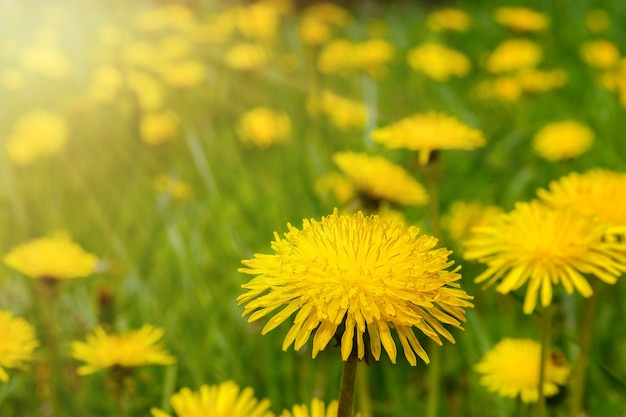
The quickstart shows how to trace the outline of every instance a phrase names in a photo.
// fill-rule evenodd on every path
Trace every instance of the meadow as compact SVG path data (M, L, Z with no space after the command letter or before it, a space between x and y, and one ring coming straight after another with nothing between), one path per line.
M626 416L626 277L626 134L624 128L626 97L626 3L554 0L520 2L355 2L351 5L264 0L252 3L218 1L177 2L69 1L0 1L0 298L0 417L21 416L217 416L287 416L336 417L336 410L307 412L292 407L320 398L327 405L338 398L343 365L340 332L313 357L313 335L300 349L282 348L294 317L261 335L272 313L249 323L243 286L264 268L241 263L260 254L274 254L282 246L272 243L308 220L360 212L386 221L391 231L414 226L438 240L436 248L449 248L447 270L460 266L459 288L472 297L459 326L445 324L456 343L435 344L420 323L416 335L432 362L418 358L414 367L389 318L398 354L392 361L383 336L384 351L358 363L354 409L362 416ZM510 246L535 239L540 246L505 262L532 263L507 287L474 280L487 270L485 240L503 239L491 253L506 253L507 224L531 201L555 202L544 196L556 182L571 174L591 177L588 194L564 202L566 214L552 210L517 229ZM537 394L538 381L529 384L539 398L529 400L488 389L476 365L505 338L532 340L554 350L542 361L516 363L514 357L501 359L513 387L526 369L566 368L555 392ZM185 387L193 391L229 382L254 390L256 409L230 408L231 397L209 400L205 411L179 408L169 399ZM163 330L127 346L113 341L81 356L78 347L98 325L109 334L136 331L147 324ZM18 247L46 237L76 244L92 256L39 247L14 262L9 255ZM387 166L350 156L380 157L409 176L386 174ZM420 142L413 147L388 144L407 135ZM24 319L35 333L30 337L8 317ZM578 208L590 206L591 215L566 223ZM543 284L538 302L529 307L528 294ZM576 232L592 222L594 238ZM532 280L542 270L548 270L544 284ZM91 358L96 365L93 372L81 368Z

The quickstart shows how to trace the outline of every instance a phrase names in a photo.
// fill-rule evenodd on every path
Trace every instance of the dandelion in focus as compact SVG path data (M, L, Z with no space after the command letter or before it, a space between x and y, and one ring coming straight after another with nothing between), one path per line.
M465 309L473 306L470 301L471 297L459 288L458 267L451 271L447 270L454 263L447 258L451 252L444 248L435 249L437 238L419 234L419 229L384 219L377 215L365 216L360 212L353 215L339 215L336 209L334 213L320 220L304 220L302 230L288 225L289 230L282 239L276 232L272 244L275 255L256 254L253 259L241 261L246 266L238 271L256 276L242 287L248 291L238 297L238 305L245 305L244 314L251 323L280 308L285 307L270 319L262 330L263 335L275 328L295 313L292 326L283 343L283 351L293 344L298 351L313 333L313 358L326 347L334 336L339 341L342 361L347 361L352 354L360 360L370 354L378 361L383 347L394 364L397 352L391 329L395 329L409 364L416 365L416 354L427 364L430 359L413 332L413 326L440 345L440 335L451 342L455 340L444 324L460 329L465 319Z
M573 172L550 183L548 189L538 189L537 194L541 200L551 207L559 209L570 207L578 211L584 216L595 217L600 221L613 226L626 226L626 203L622 196L626 188L626 173L597 168L581 173Z
M354 182L358 190L369 200L377 206L383 201L410 206L427 204L428 200L427 192L422 185L400 166L395 164L381 156L375 156L349 151L344 151L333 154L333 160L343 173Z
M536 134L533 139L533 147L536 153L545 159L552 162L574 158L584 153L591 147L594 137L593 131L587 126L579 122L572 120L563 121L550 123L541 128Z
M471 150L482 146L486 143L482 132L467 125L455 118L441 113L433 112L427 112L405 118L386 127L375 129L371 134L374 141L382 144L391 149L405 148L419 152L419 165L427 165L433 151L445 149L462 149Z
M291 138L291 120L286 113L263 107L257 107L246 112L240 117L236 127L236 133L243 144L248 145L253 145L262 149L266 149L276 144L282 144L290 142Z
M87 252L81 247L75 243L65 234L58 234L53 236L36 239L16 247L6 254L3 259L4 263L11 268L31 278L49 280L65 280L88 276L95 272L98 261L96 256Z
M273 413L269 411L270 401L266 399L260 400L255 397L253 389L249 387L242 390L234 381L229 381L216 385L204 385L196 392L185 387L170 397L170 404L178 417L218 416L239 417L274 417ZM156 408L151 408L152 417L171 417L170 415Z
M509 28L517 32L535 32L544 30L549 26L550 22L549 18L543 13L524 7L514 7L509 6L497 8L494 13L494 20L499 24Z
M104 369L117 367L126 368L148 365L167 365L175 363L175 358L159 345L159 341L164 334L163 329L149 325L145 325L137 330L124 332L117 334L108 334L102 327L98 326L86 337L86 342L75 341L71 343L72 357L85 363L76 369L79 375L88 375Z
M32 164L36 161L56 154L62 150L66 145L68 134L68 124L65 118L60 114L44 110L34 110L19 117L15 124L12 132L6 140L6 146L9 156L16 164L24 166Z
M463 10L455 8L443 8L429 13L426 19L426 24L431 31L438 32L450 31L463 32L468 30L471 24L471 17Z
M551 305L554 285L560 284L569 295L575 290L585 297L591 297L593 290L583 274L593 274L603 282L614 284L622 273L626 271L626 242L620 242L613 238L619 231L593 218L581 215L571 208L560 210L553 209L537 201L527 203L518 203L512 211L495 219L487 226L474 229L472 236L466 243L465 259L476 260L487 265L487 269L474 280L479 283L487 280L487 286L500 281L495 290L503 294L516 290L528 283L523 309L525 315L534 312L539 295L542 307Z
M475 367L476 371L481 374L480 383L490 391L504 397L514 398L519 396L524 403L537 402L539 398L539 390L541 347L540 343L530 339L519 339L505 338L492 348ZM558 394L560 387L566 385L570 374L570 366L562 355L558 351L554 351L546 356L544 381L542 389L545 396L550 397Z
M467 76L472 66L470 60L462 53L439 44L431 42L427 42L408 51L407 58L409 63L412 68L425 74L429 77L437 81L443 82L449 80L452 76L461 77Z
M25 363L33 359L33 351L40 344L36 337L34 328L25 319L18 317L13 317L12 313L8 311L0 310L0 334L2 334L0 341L0 381L4 382L8 382L9 376L5 368L24 369Z

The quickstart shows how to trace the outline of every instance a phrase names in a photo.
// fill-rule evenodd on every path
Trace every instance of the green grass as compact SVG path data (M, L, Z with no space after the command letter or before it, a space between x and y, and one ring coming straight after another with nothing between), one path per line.
M295 55L301 67L293 74L282 73L273 59L265 70L243 75L228 69L222 62L223 46L204 46L197 49L207 67L208 80L192 91L168 91L167 104L180 116L182 128L176 140L157 147L145 146L136 135L136 115L125 110L124 100L103 106L82 101L96 49L96 28L110 21L120 23L139 11L123 1L107 7L97 2L83 2L61 12L65 23L56 27L75 70L74 78L56 82L28 73L26 87L18 92L0 91L0 138L8 136L17 117L31 108L45 107L64 113L71 125L68 146L62 153L24 168L14 165L2 146L0 153L0 252L5 253L17 245L58 230L68 230L77 243L108 262L107 271L63 284L55 308L61 334L60 346L67 375L58 415L112 415L115 407L106 395L106 371L80 378L73 373L78 363L69 358L69 341L81 339L99 320L98 294L105 290L113 293L116 329L135 329L147 322L165 328L164 345L178 360L172 367L149 366L136 369L136 386L128 416L149 415L150 406L168 408L168 397L179 389L234 380L242 387L251 386L259 398L270 398L275 414L317 396L329 402L337 397L341 365L339 350L331 346L311 360L310 342L298 352L280 350L288 327L286 323L263 337L260 333L263 323L247 323L235 301L249 277L237 271L241 261L259 253L269 253L274 230L282 234L290 223L299 228L303 219L329 215L338 202L317 197L312 186L316 178L334 170L331 154L347 149L382 155L407 165L414 155L407 151L389 151L369 140L369 131L340 131L322 119L311 119L303 104L314 83L365 102L377 117L369 121L369 128L387 124L420 111L436 110L451 114L484 131L488 145L476 151L445 151L442 156L444 173L440 187L442 213L456 200L479 200L511 209L516 202L533 198L537 189L567 173L601 166L623 172L626 162L626 141L623 136L623 109L615 95L597 86L595 73L578 58L579 43L593 37L582 24L586 12L598 6L593 2L532 2L533 7L552 15L553 29L533 37L546 48L544 68L562 67L570 78L563 88L502 105L472 100L470 89L488 75L480 67L481 56L510 34L490 20L490 12L502 2L484 1L467 5L476 25L470 33L439 35L429 33L423 21L429 8L406 2L376 5L375 12L354 10L355 20L342 33L355 39L363 39L367 22L377 16L389 26L389 39L398 49L385 78L375 80L361 74L348 77L316 74L307 63L307 52L296 35L296 15L285 18L274 47L275 58L283 52ZM539 338L538 318L522 314L523 291L505 297L472 282L484 267L464 261L455 253L451 256L462 265L462 288L475 297L475 309L468 311L465 332L453 331L458 343L441 347L444 360L440 416L520 416L529 410L486 391L472 367L502 337ZM589 369L587 403L591 415L618 416L626 410L626 332L620 323L626 312L626 286L621 281L604 291L596 321ZM422 415L427 399L427 365L409 366L400 355L394 366L385 355L367 368L368 386L357 391L357 409L367 395L375 416ZM533 134L546 122L572 117L587 123L596 133L595 145L584 156L564 163L548 163L533 153L530 143ZM438 84L412 70L405 61L406 50L425 40L436 38L468 54L475 66L469 77ZM256 104L287 110L293 122L292 143L265 150L242 147L233 129L239 115ZM11 381L0 385L0 416L49 416L42 409L41 372L45 346L26 371L9 370ZM0 269L0 307L26 318L42 333L34 282L2 265ZM556 291L557 325L553 342L571 359L577 345L576 327L585 299ZM0 25L0 39L13 39L19 49L38 27L55 24L46 5ZM151 181L162 172L187 181L193 189L192 199L180 202L155 192ZM618 23L626 18L626 10L620 2L606 2L601 4L614 20L605 36L624 49L626 34ZM406 218L430 227L426 208L406 208ZM550 403L551 416L565 416L567 392ZM16 65L8 54L0 55L0 70ZM456 251L458 242L447 242Z

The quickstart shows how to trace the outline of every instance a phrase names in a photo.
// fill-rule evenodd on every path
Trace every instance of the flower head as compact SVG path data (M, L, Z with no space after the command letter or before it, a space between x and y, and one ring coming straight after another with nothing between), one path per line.
M6 254L3 260L6 265L32 278L41 279L52 279L59 280L70 279L87 276L95 272L98 260L96 256L85 251L65 234L58 234L53 236L36 239L25 244L19 245Z
M444 248L435 249L437 238L419 234L419 229L375 215L365 216L360 212L353 215L339 215L336 209L334 213L319 220L304 220L301 231L289 224L289 231L281 239L276 232L272 247L276 254L256 254L253 259L241 261L245 266L240 272L257 276L242 286L248 291L238 297L239 305L245 305L244 314L251 323L280 308L285 307L270 319L262 330L263 334L275 328L295 313L293 324L283 343L284 351L293 343L296 350L300 349L314 332L312 354L313 358L335 337L340 340L341 356L344 361L354 352L360 360L364 358L367 346L373 357L379 361L382 346L395 364L397 352L391 329L395 329L407 359L412 365L416 365L416 354L428 364L428 356L413 332L413 326L441 345L440 335L454 343L454 338L443 324L459 328L465 320L465 308L474 306L468 301L472 298L459 288L458 267L451 271L446 270L454 263L446 258L451 252ZM367 333L369 341L363 341Z
M365 196L375 201L385 200L391 202L404 205L422 205L427 203L428 199L427 194L423 186L401 167L380 156L371 156L350 151L334 153L333 159L342 172L351 179Z
M550 206L556 208L570 207L578 211L583 215L596 218L613 226L626 226L626 202L623 198L623 194L626 189L626 173L613 171L606 169L593 169L583 173L573 172L550 183L548 189L539 189L537 193L540 199Z
M607 69L616 66L620 59L620 52L616 45L612 42L604 39L598 40L588 41L582 44L580 48L580 54L583 60L589 65L596 68Z
M334 400L332 401L326 406L323 401L317 398L313 398L309 408L306 404L294 405L291 410L284 409L280 416L281 417L337 417L338 409L338 401Z
M499 44L489 55L485 62L486 69L491 73L496 73L513 72L536 67L543 57L543 52L540 46L533 41L521 38L505 40Z
M236 128L236 132L242 142L247 145L254 145L260 148L266 149L275 144L290 142L291 136L291 121L289 117L286 113L263 107L258 107L244 113L240 118Z
M476 278L476 282L488 281L487 286L500 280L496 290L504 294L517 289L529 282L523 307L524 313L529 314L534 310L540 292L542 306L548 306L552 302L553 286L560 283L569 294L575 289L586 298L594 293L584 274L593 274L602 281L613 284L626 269L626 243L606 238L616 231L588 216L583 216L571 209L555 210L537 201L527 203L518 203L513 211L498 217L488 226L475 229L472 237L466 243L465 259L477 260L487 265L487 269Z
M518 32L535 32L543 30L549 26L550 22L549 18L543 13L523 7L508 7L499 7L494 13L494 20L498 23L511 29Z
M39 344L36 338L34 329L24 318L13 317L11 312L0 310L0 334L2 334L0 341L0 381L5 382L9 381L9 376L4 368L22 368L25 362L31 360L33 351Z
M86 342L71 342L72 357L86 363L77 369L77 374L86 375L94 373L106 368L119 367L127 368L153 364L166 365L174 363L175 358L157 344L163 334L163 329L148 325L144 325L141 329L117 334L107 334L102 327L97 326L91 334L87 335Z
M533 146L537 154L547 160L552 162L576 157L587 151L592 144L594 136L593 131L585 125L579 122L572 120L549 123L540 129L533 138Z
M429 77L437 81L448 81L452 76L463 77L472 69L471 61L462 53L439 44L431 42L426 42L410 50L407 56L408 61L412 68L425 74Z
M471 18L465 11L455 8L444 8L442 9L436 10L428 14L426 21L428 28L436 32L452 31L461 32L467 31L471 24Z
M452 240L458 243L464 242L470 235L472 228L487 225L503 212L500 207L492 205L486 205L476 201L467 202L465 201L456 201L450 208L448 212L442 219L442 226L448 233Z
M11 135L7 138L6 143L7 150L10 157L16 164L23 165L28 165L38 160L55 154L64 148L67 141L68 131L68 125L65 119L59 114L43 110L36 110L22 115L17 121Z
M266 399L260 401L254 397L254 392L252 388L248 387L242 390L234 381L228 381L217 385L203 385L197 392L184 388L170 397L170 402L178 417L220 416L239 417L274 417L273 413L269 411L270 401ZM154 417L170 417L168 414L156 408L152 408L151 412Z
M179 120L172 112L160 110L146 113L141 116L139 128L140 128L140 137L143 142L150 145L157 145L173 140L177 133L179 128Z
M507 339L502 340L490 350L476 366L476 371L482 375L480 381L489 391L496 392L500 396L513 398L520 396L522 401L526 403L537 401L539 396L539 381L541 350L541 344L531 339ZM557 394L559 390L559 385L565 385L569 377L570 367L561 354L556 351L546 357L543 390L544 396L549 397Z
M482 132L467 125L455 118L441 113L429 112L415 115L401 120L389 126L376 129L371 134L373 140L392 149L403 148L419 151L419 161L421 165L427 165L432 151L443 149L464 149L471 150L482 146L486 143Z

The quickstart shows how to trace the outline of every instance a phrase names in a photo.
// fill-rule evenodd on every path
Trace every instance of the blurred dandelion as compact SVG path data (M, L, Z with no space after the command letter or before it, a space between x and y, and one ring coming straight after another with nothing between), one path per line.
M531 339L514 339L508 338L502 340L491 349L475 367L476 371L481 374L480 383L490 391L504 397L514 398L519 396L524 403L535 402L539 401L539 391L541 344ZM545 396L550 397L556 395L559 391L559 387L568 383L570 372L570 366L558 351L554 351L546 356L545 369L545 376L542 389Z
M351 179L366 199L378 206L381 201L386 201L402 205L425 205L428 201L427 193L422 185L400 166L395 164L381 156L375 156L349 151L334 153L333 158L335 163L347 177Z
M61 115L57 113L44 110L34 110L19 117L15 124L12 132L6 141L6 148L11 159L18 165L28 165L33 163L38 160L54 155L61 151L66 145L69 127L66 119Z
M471 18L468 13L460 9L454 8L443 8L429 13L426 19L426 23L429 29L436 32L452 31L461 32L467 31L471 25Z
M264 107L256 107L243 114L239 119L236 128L236 132L241 142L247 145L253 145L262 149L266 149L276 144L287 143L291 140L291 120L287 113Z
M151 145L158 145L173 140L178 132L179 128L179 122L177 117L172 112L163 110L142 113L139 123L139 131L141 140L145 143Z
M617 46L613 42L603 39L598 40L593 40L583 43L580 48L580 56L589 66L601 69L608 69L617 65L620 59L620 52Z
M266 399L260 400L255 397L253 389L249 387L242 390L234 381L229 381L216 385L203 385L197 392L184 388L170 397L170 402L178 417L217 416L242 417L274 417L273 413L269 411L270 401ZM152 417L171 417L170 414L156 408L151 408Z
M294 405L291 410L285 409L283 411L280 415L280 417L338 417L338 403L335 399L327 405L321 400L315 397L311 402L310 407L305 404L298 405ZM361 416L357 412L356 417Z
M162 365L168 365L175 362L175 358L157 344L163 335L163 329L149 325L145 325L138 330L125 332L117 334L107 334L103 328L98 326L88 335L85 342L76 341L71 343L72 357L86 363L77 369L78 375L86 375L94 373L106 368L112 368L116 367L127 368L153 364Z
M4 368L14 368L21 369L25 367L24 363L33 359L33 352L40 342L36 339L35 330L25 319L18 317L13 317L12 313L8 311L0 310L0 334L2 334L0 341L0 381L5 382L9 381L9 376Z
M593 291L583 274L592 273L605 283L614 284L619 276L626 271L626 243L614 241L606 237L619 231L588 217L582 216L573 209L555 210L537 201L518 203L513 211L498 217L488 226L475 229L473 235L466 243L465 259L478 261L487 264L487 269L475 279L476 283L486 281L489 286L500 279L496 291L505 294L515 290L528 283L523 309L524 313L531 314L535 308L540 293L541 305L545 307L552 303L553 285L561 284L567 293L572 293L575 288L583 297L590 297Z
M484 146L485 140L482 132L465 124L454 117L435 112L427 112L405 118L388 126L379 128L372 131L371 135L374 141L382 144L391 149L405 148L419 152L419 165L427 165L433 151L445 149L465 149L470 150Z
M96 271L98 260L96 256L87 252L71 240L68 235L60 233L53 236L40 238L18 246L13 249L4 256L3 260L6 265L29 277L44 280L65 280L88 276Z
M593 131L586 125L574 120L565 120L550 123L542 127L534 136L532 145L536 153L545 159L552 162L569 159L579 156L587 151L593 143L594 137Z
M442 228L447 232L451 239L459 245L471 236L472 228L487 225L504 211L499 207L494 205L486 205L477 201L456 201L451 206L446 215L442 216Z
M545 30L550 24L550 18L545 14L528 8L522 7L505 6L496 9L493 16L495 22L512 30L518 32L535 32Z
M522 38L513 38L502 42L487 56L484 64L488 72L497 74L502 73L518 71L536 67L543 58L543 51L540 45L533 41Z
M411 49L407 54L407 59L411 67L416 70L423 73L432 79L442 82L448 81L452 76L463 77L467 75L471 69L471 61L463 53L433 42L427 42Z

